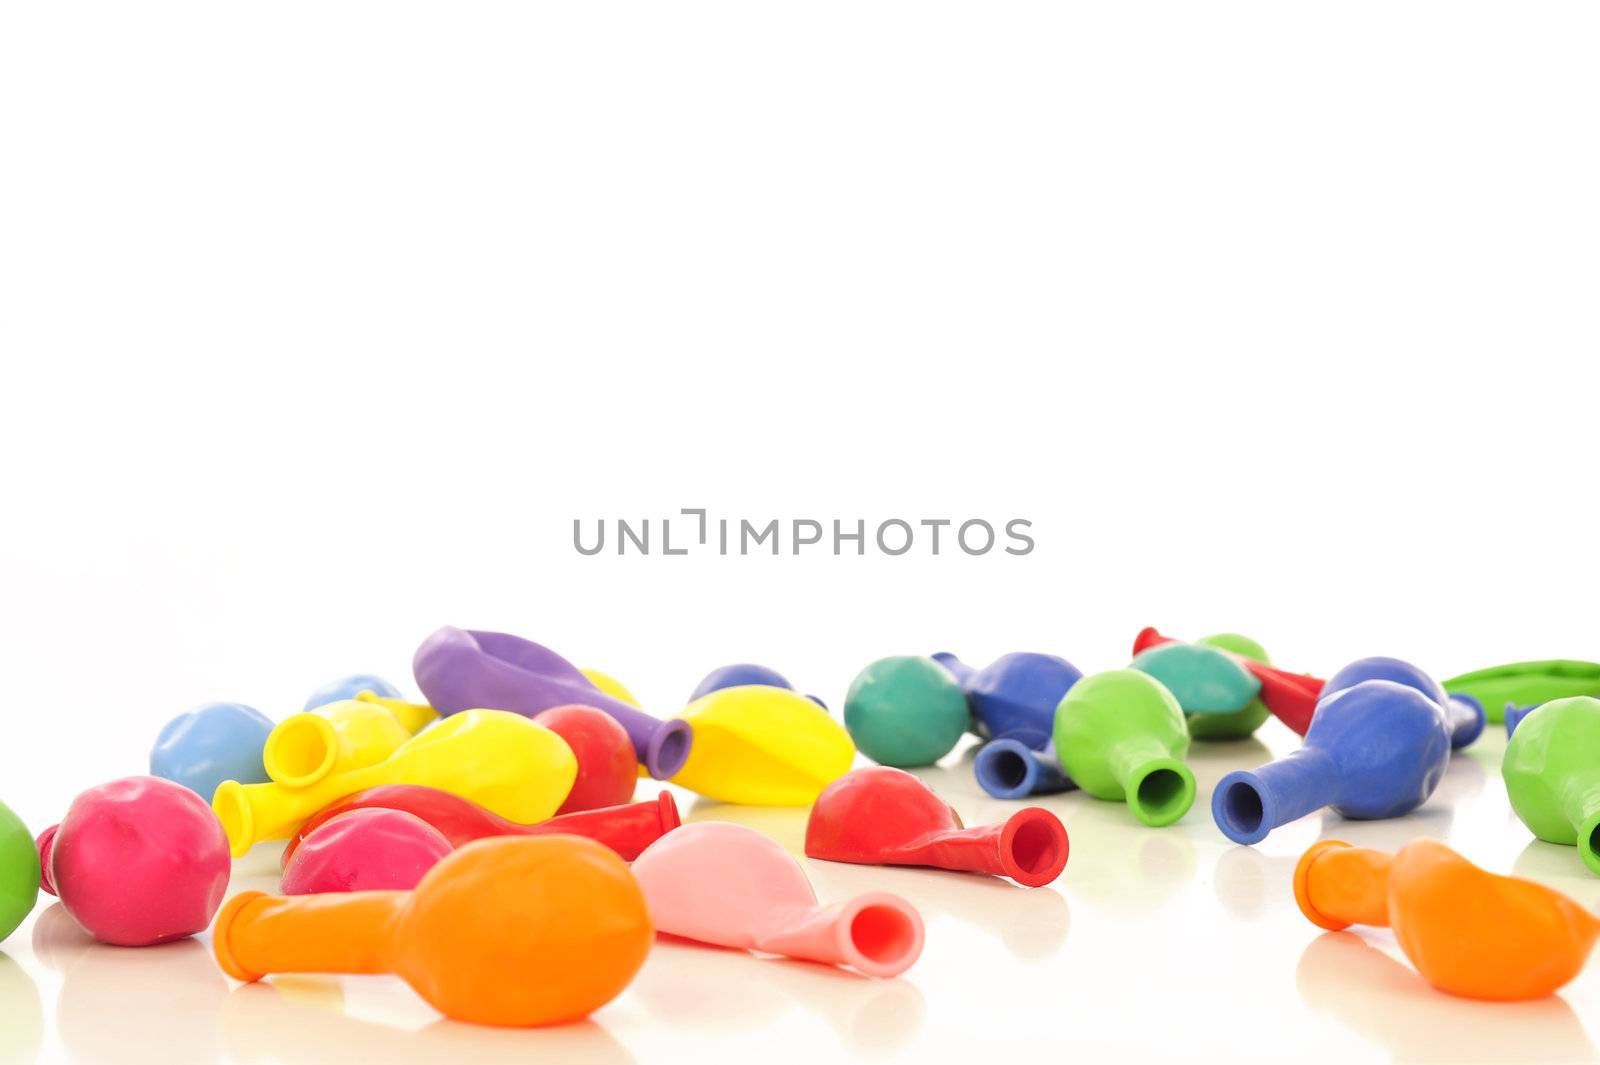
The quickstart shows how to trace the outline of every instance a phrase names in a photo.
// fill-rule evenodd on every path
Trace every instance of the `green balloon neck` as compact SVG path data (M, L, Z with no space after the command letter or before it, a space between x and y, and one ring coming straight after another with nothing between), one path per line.
M1600 767L1570 773L1561 790L1561 814L1575 831L1575 843L1585 863L1591 871L1600 874Z
M1140 821L1152 826L1164 826L1177 821L1193 804L1195 793L1195 782L1191 771L1173 751L1156 737L1147 735L1128 735L1108 746L1105 753L1108 770L1122 789L1129 808Z

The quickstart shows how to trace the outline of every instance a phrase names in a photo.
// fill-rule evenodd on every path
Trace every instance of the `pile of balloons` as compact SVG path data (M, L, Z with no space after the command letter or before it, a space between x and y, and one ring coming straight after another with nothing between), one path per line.
M1492 713L1511 734L1503 769L1514 810L1539 838L1575 846L1596 874L1600 863L1600 666L1574 662L1517 663L1440 682L1397 658L1360 659L1323 680L1275 669L1257 642L1232 633L1184 643L1144 629L1127 667L1086 675L1057 655L1015 652L977 669L946 653L878 659L853 680L839 720L768 667L740 663L711 672L672 719L646 713L623 684L519 636L443 627L420 644L412 664L422 703L370 674L344 678L314 692L302 711L277 723L242 703L208 703L168 723L150 751L149 774L90 787L37 839L0 805L0 939L13 932L45 890L97 940L137 948L213 929L217 963L239 981L282 972L396 973L447 1017L494 1025L550 1025L583 1017L618 995L642 966L658 932L720 946L844 966L871 977L893 977L917 961L924 923L907 901L881 891L822 907L800 865L766 836L728 822L683 825L671 793L633 802L639 777L662 779L723 803L810 808L803 850L814 860L954 869L1042 887L1062 875L1071 847L1057 815L1028 805L1003 822L969 828L924 781L905 769L935 764L972 732L982 740L973 771L986 793L1008 800L1078 788L1154 827L1177 823L1195 802L1196 781L1185 761L1190 743L1247 737L1274 715L1305 739L1298 751L1260 768L1227 774L1212 794L1211 817L1227 839L1250 845L1285 823L1327 806L1349 819L1399 817L1428 800L1455 750L1474 742ZM1551 992L1581 968L1600 925L1572 902L1537 886L1484 873L1434 843L1414 842L1392 857L1324 840L1305 854L1293 882L1303 912L1319 926L1390 925L1421 973L1444 990L1475 997L1518 998ZM263 841L283 841L280 895L227 894L232 861Z

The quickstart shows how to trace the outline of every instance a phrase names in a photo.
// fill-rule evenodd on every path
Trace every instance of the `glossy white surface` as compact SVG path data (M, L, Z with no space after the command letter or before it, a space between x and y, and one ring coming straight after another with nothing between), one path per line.
M1143 829L1119 806L1074 793L1041 801L1063 817L1072 839L1071 860L1055 886L1030 890L996 879L935 871L848 866L801 859L825 902L872 889L899 893L919 907L928 926L925 955L903 978L878 982L823 967L671 942L659 944L630 990L584 1024L543 1031L500 1031L442 1021L395 978L294 976L241 987L222 977L202 941L136 951L90 944L57 906L43 907L7 944L0 965L0 1061L152 1062L553 1061L624 1065L660 1061L915 1061L1060 1055L1078 1060L1155 1060L1180 1049L1186 1060L1473 1062L1591 1060L1597 1048L1582 1018L1600 1009L1600 980L1593 965L1558 997L1521 1004L1472 1003L1433 991L1410 970L1387 931L1323 934L1301 918L1292 899L1289 876L1299 852L1321 835L1389 849L1420 835L1442 838L1488 869L1533 877L1596 906L1600 885L1569 849L1533 841L1508 809L1497 767L1504 740L1493 725L1478 745L1455 757L1436 797L1410 817L1370 824L1317 815L1285 827L1254 849L1228 845L1209 820L1209 789L1223 773L1293 747L1293 736L1271 721L1256 741L1196 745L1191 760L1201 787L1196 807L1172 829ZM687 821L731 820L758 828L800 857L806 811L731 807L680 794ZM984 797L971 779L968 750L921 774L972 823L1001 819L1016 807ZM273 889L277 849L263 846L237 864L233 889Z

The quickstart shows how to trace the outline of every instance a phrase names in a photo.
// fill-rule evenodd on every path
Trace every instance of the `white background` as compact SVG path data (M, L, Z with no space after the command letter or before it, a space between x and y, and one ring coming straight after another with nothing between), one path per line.
M1406 656L1441 675L1522 657L1596 657L1594 362L1600 333L1599 10L1583 3L629 4L318 3L5 4L0 40L0 651L7 709L0 796L37 829L86 785L139 770L159 724L198 701L239 698L281 718L330 676L371 669L404 684L415 643L443 623L518 631L622 678L658 713L672 713L708 668L744 658L774 665L836 705L855 670L880 655L954 649L976 662L1013 649L1053 650L1089 670L1121 666L1138 627L1251 633L1284 665L1323 672L1369 652ZM1202 798L1181 829L1154 833L1081 796L1057 801L1075 841L1061 893L1072 934L1030 963L973 930L1013 895L907 871L812 870L825 897L876 886L947 893L922 963L891 989L664 947L631 991L562 1052L640 1063L676 1054L916 1057L1038 1042L1034 1054L1087 1046L1234 1054L1430 1055L1378 1020L1342 1024L1289 990L1311 930L1292 909L1282 862L1260 873L1261 910L1228 910L1221 842L1202 807L1217 774L1266 757L1256 747L1201 757ZM1038 547L1030 556L578 557L572 519L663 517L697 505L733 519L1031 518ZM1527 867L1526 835L1505 810L1492 743L1446 781L1441 813L1372 828L1386 844L1447 832L1490 868ZM71 1016L25 930L6 942L41 1004L43 1054L72 1049ZM864 1043L821 1023L909 988L923 1020ZM209 960L183 951L169 962L117 959L103 995L184 969L211 988ZM1558 1018L1532 1013L1525 1052L1588 1053ZM1471 1033L1486 1014L1434 995L1412 1009L1432 1027ZM438 1056L454 1044L401 1042L329 1022L328 1040ZM767 1013L748 1000L751 967L805 984ZM1535 851L1534 871L1596 896L1573 855ZM167 1053L175 1028L145 1033L77 1057ZM993 815L955 760L941 777L964 813ZM345 994L418 1011L398 984L355 980ZM1262 851L1289 860L1318 830L1315 818ZM291 1060L305 1048L244 1041L227 1054ZM1198 862L1127 857L1192 838ZM702 1000L645 1010L649 980ZM1077 896L1159 899L1114 915ZM1600 1005L1589 977L1566 992L1575 1010ZM185 998L207 1033L211 998Z

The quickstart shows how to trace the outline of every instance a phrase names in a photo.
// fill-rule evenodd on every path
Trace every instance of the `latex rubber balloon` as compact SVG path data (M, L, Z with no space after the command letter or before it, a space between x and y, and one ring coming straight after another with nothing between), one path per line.
M611 675L598 670L582 668L579 673L601 692L635 709L639 709L641 705L636 697L622 682Z
M691 727L681 720L662 721L598 689L583 672L549 648L513 635L445 626L429 636L416 651L413 664L416 681L433 707L445 716L473 708L490 707L531 717L556 706L579 704L595 706L614 718L628 733L638 761L655 779L668 779L682 768L694 741Z
M1508 741L1513 736L1517 727L1526 716L1539 707L1535 706L1519 706L1513 703L1508 703L1503 710L1503 720Z
M225 828L233 855L241 858L257 841L287 838L312 815L344 796L382 784L419 784L452 792L511 820L532 824L552 816L567 796L576 777L577 763L572 751L558 735L520 715L498 710L472 710L455 714L409 740L383 762L329 776L306 788L288 788L276 783L245 785L226 781L214 795L213 807Z
M22 821L4 803L0 803L0 941L5 940L33 910L41 884L41 872L39 854L33 838Z
M717 668L705 676L696 688L688 701L692 702L713 691L734 687L758 685L794 690L793 685L780 673L767 667L750 663L740 663ZM825 709L827 705L816 695L805 695L808 699Z
M1360 659L1345 666L1327 680L1322 691L1323 698L1366 680L1377 679L1388 680L1415 689L1428 697L1440 707L1451 733L1452 748L1459 749L1473 742L1482 734L1487 718L1483 706L1469 695L1449 696L1440 684L1418 667L1399 659L1378 656Z
M825 907L820 905L805 873L780 845L758 831L730 822L707 822L686 826L650 846L633 865L658 931L710 944L851 967L868 976L892 977L906 970L920 955L925 935L918 912L897 896L876 891Z
M1387 680L1368 680L1330 695L1321 702L1301 749L1253 771L1233 771L1223 777L1213 792L1212 814L1223 834L1236 843L1249 844L1262 840L1275 828L1327 806L1350 819L1396 818L1418 807L1432 794L1448 766L1450 738L1439 706L1418 690Z
M1217 648L1193 644L1173 642L1152 647L1135 656L1129 667L1152 677L1169 690L1186 715L1238 712L1254 700L1261 689L1261 683L1234 657Z
M1318 678L1290 673L1268 665L1265 661L1232 651L1241 663L1261 684L1260 698L1270 712L1298 734L1304 736L1309 728L1323 682ZM1150 648L1174 641L1148 626L1136 636L1133 649L1135 656ZM1231 635L1226 638L1235 643L1238 639Z
M329 703L355 699L364 691L386 699L400 700L403 694L390 683L372 674L355 674L334 680L320 687L309 696L303 708L307 713Z
M1600 697L1600 663L1577 660L1543 660L1513 663L1474 671L1443 681L1443 686L1448 693L1470 695L1486 709L1490 721L1500 722L1505 704L1536 705L1559 699L1577 696Z
M330 776L373 765L389 757L435 717L430 708L396 701L384 702L370 696L329 702L286 719L271 731L260 754L270 779L289 788L306 788Z
M566 741L577 761L577 776L567 797L556 813L562 814L625 804L632 799L638 777L634 750L626 732L613 718L594 707L574 704L552 708L534 716L533 721L554 731Z
M230 876L227 842L216 816L194 792L168 780L142 776L119 779L87 790L75 798L61 823L42 832L37 843L42 888L58 896L64 908L85 931L100 941L121 946L146 946L181 938L205 930L222 901Z
M1196 791L1193 774L1183 760L1190 744L1186 723L1177 701L1159 682L1137 670L1113 670L1085 677L1069 691L1057 709L1053 738L1065 772L1079 787L1100 800L1125 801L1136 818L1152 827L1164 826L1179 820L1192 805Z
M1406 844L1396 855L1354 847L1336 839L1315 843L1300 859L1294 875L1295 898L1307 919L1334 932L1354 924L1392 927L1403 951L1426 980L1445 992L1478 999L1521 1000L1550 994L1579 974L1600 932L1600 921L1574 900L1529 880L1495 875L1480 869L1435 840L1419 840Z
M823 788L848 772L856 754L850 733L813 701L790 690L769 686L750 685L716 690L692 702L680 717L694 729L695 743L683 767L671 782L723 802L764 806L806 806L814 801Z
M1022 799L1033 795L1056 794L1077 787L1061 768L1053 744L1048 744L1040 751L1014 739L1005 738L990 741L979 750L974 760L974 775L981 788L992 797L1010 800Z
M862 753L883 765L913 767L931 765L950 752L965 733L971 719L968 702L959 684L946 668L930 658L918 656L898 656L879 659L865 668L853 681L845 698L844 719L848 731Z
M1244 738L1253 735L1272 713L1258 696L1237 711L1222 713L1185 713L1192 740L1221 741ZM1260 644L1249 637L1234 633L1222 633L1196 639L1195 644L1228 652L1242 659L1248 659L1267 665L1271 664L1266 652Z
M1589 871L1600 874L1600 699L1583 696L1548 701L1520 722L1508 742L1502 764L1502 772L1512 808L1525 825L1542 841L1576 847Z
M268 778L263 762L262 748L275 725L262 713L241 703L222 702L203 705L176 717L161 730L149 755L150 775L179 783L209 802L219 784L230 779L248 783L265 782Z
M376 891L285 897L246 892L232 898L217 920L213 944L219 964L231 977L248 982L272 973L396 973L436 1009L455 1020L501 1026L535 1026L578 1020L612 999L629 984L647 955L655 936L643 893L627 867L614 853L592 841L567 835L541 838L495 838L471 843L441 860L412 891Z
M428 871L455 848L440 832L416 816L396 810L370 808L353 810L332 819L307 836L284 867L281 884L282 894L295 895L372 890L408 890L416 886Z
M401 784L372 787L342 798L308 819L287 843L282 861L286 865L302 841L327 822L353 810L378 809L402 811L427 823L458 848L477 839L508 835L531 836L566 834L593 839L630 861L658 838L682 824L672 793L663 791L653 800L562 815L532 824L512 822L450 792L423 786Z
M1048 884L1059 876L1069 857L1068 833L1053 813L1038 807L1024 808L1002 823L966 829L953 809L915 775L889 767L865 767L851 772L828 787L813 806L805 835L805 853L812 858L860 864L928 866L952 870L1006 876L1030 888Z
M1015 652L1003 656L979 670L964 669L957 678L969 705L976 732L984 738L1014 740L1036 750L1042 749L1050 742L1056 708L1062 698L1084 674L1060 656L1031 652ZM944 653L943 667L949 672L954 657Z

